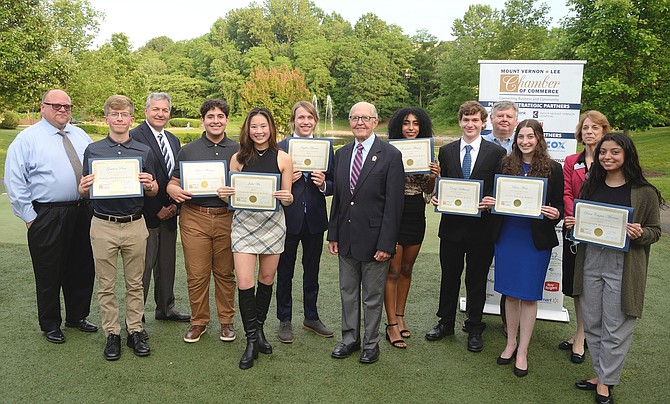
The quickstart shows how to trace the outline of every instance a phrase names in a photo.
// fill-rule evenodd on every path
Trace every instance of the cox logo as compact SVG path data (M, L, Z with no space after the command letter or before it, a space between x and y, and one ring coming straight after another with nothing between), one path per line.
M549 149L565 149L565 142L556 140L550 140L552 141L547 141L547 145Z

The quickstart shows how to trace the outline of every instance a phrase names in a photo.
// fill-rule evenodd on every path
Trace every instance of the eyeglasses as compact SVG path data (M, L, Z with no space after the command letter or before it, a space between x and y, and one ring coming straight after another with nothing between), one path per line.
M107 114L107 118L108 117L112 119L119 119L117 118L128 119L131 115L131 114L127 112L111 112Z
M63 104L55 103L43 102L44 105L48 105L51 106L54 111L58 111L62 108L66 109L64 110L66 111L70 111L72 107L72 105L70 104Z
M350 116L349 119L352 123L356 123L360 120L361 120L365 123L367 123L371 121L372 119L376 119L376 117L366 116Z

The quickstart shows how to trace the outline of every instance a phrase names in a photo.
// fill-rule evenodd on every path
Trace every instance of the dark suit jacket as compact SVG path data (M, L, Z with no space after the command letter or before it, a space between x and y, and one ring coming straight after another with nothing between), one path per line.
M456 215L442 214L438 236L453 242L464 241L471 244L476 244L484 242L493 242L491 231L492 218L488 211L483 211L480 217L475 217ZM506 154L505 148L482 139L480 148L469 179L483 180L483 188L484 196L491 196L493 192L494 175L500 172L502 159ZM460 139L440 147L438 158L441 169L441 177L456 178L463 178L460 157Z
M159 226L161 221L156 216L162 207L177 204L170 199L166 191L167 185L170 179L168 176L167 169L161 149L148 124L145 120L137 127L130 131L131 136L137 141L149 146L155 157L157 163L156 178L159 188L158 193L154 198L145 197L143 213L148 228L155 228ZM181 147L179 139L171 133L164 129L165 134L173 153L175 163ZM168 220L174 229L177 225L177 221L176 216Z
M555 229L556 224L563 218L564 209L563 194L563 185L564 183L563 170L559 163L552 161L552 170L551 177L548 181L547 194L545 205L554 207L558 209L560 213L559 217L553 220L546 217L539 219L535 219L531 220L531 226L532 236L535 247L539 250L545 250L553 248L559 244ZM493 229L493 235L497 240L503 221L499 215Z
M394 254L404 202L404 170L400 150L376 138L366 158L355 189L352 196L349 189L350 173L350 163L355 142L348 143L336 152L334 162L334 190L327 239L338 242L339 254L345 255L349 254L356 260L366 262L374 261L374 254L379 250Z
M303 221L306 221L310 234L322 234L328 227L328 219L326 208L325 197L333 194L333 163L334 157L331 149L331 154L330 158L331 164L329 170L325 172L325 192L321 192L311 179L310 174L308 174L307 178L303 177L292 184L292 193L295 201L290 205L284 207L287 229L287 233L293 235L300 234L303 225ZM278 143L280 149L287 151L287 140L285 139Z

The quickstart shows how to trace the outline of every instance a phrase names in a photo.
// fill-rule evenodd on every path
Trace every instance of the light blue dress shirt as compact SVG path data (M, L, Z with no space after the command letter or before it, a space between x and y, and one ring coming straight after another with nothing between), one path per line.
M63 145L63 140L57 129L44 119L20 132L8 148L5 166L4 183L15 215L27 223L33 221L37 215L32 205L33 201L46 203L75 201L79 199L78 186L73 169ZM64 130L74 147L80 160L83 160L83 154L88 144L92 142L91 138L81 129L68 124Z
M494 143L504 148L507 152L507 154L510 154L512 150L513 138L515 136L511 136L507 138L501 142L500 139L495 137L492 132L485 135L482 135L482 138L487 141Z

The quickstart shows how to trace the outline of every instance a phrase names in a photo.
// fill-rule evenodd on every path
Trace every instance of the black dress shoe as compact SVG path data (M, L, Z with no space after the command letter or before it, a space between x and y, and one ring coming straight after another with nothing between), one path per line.
M98 331L98 326L90 322L86 319L83 319L78 322L72 323L67 322L66 321L65 326L69 328L76 328L80 331L93 333Z
M481 352L483 349L483 342L481 334L477 333L473 333L468 336L467 347L468 351L473 352Z
M585 379L579 381L575 383L575 387L581 390L590 391L595 391L597 386L597 384L589 382L589 381Z
M54 329L56 330L45 331L44 334L47 340L48 341L52 343L59 344L64 343L65 341L65 337L64 335L60 329Z
M142 339L141 332L132 332L128 337L127 342L127 346L133 349L133 353L138 356L142 357L150 355L150 348L148 344Z
M115 334L109 334L107 338L107 342L105 347L103 353L105 359L110 361L119 360L121 353L121 345L120 336Z
M336 346L332 352L331 356L338 359L343 359L349 357L354 352L360 350L360 341L355 343L349 344L341 343Z
M595 402L599 404L613 404L614 402L610 389L610 391L608 396L604 396L597 393L596 392L595 398Z
M442 339L446 336L453 335L454 331L453 327L449 327L443 323L437 322L439 323L426 333L425 338L431 341L437 341Z
M518 368L515 365L513 368L513 373L518 377L524 377L528 375L528 369L523 370Z
M190 316L189 314L177 312L175 312L177 311L173 312L168 315L162 315L156 314L155 317L156 320L164 320L168 321L185 322L189 322L190 320Z
M565 340L558 345L559 350L571 350L573 344L567 340Z
M584 354L578 354L573 351L571 351L571 355L570 358L571 362L575 363L576 364L580 364L584 362Z
M367 364L371 364L377 362L379 358L379 349L378 345L375 345L375 347L370 349L363 349L359 361L362 363Z
M496 363L499 365L507 365L511 363L512 359L516 356L517 352L517 350L515 349L511 357L507 358L503 358L501 354L496 360Z

